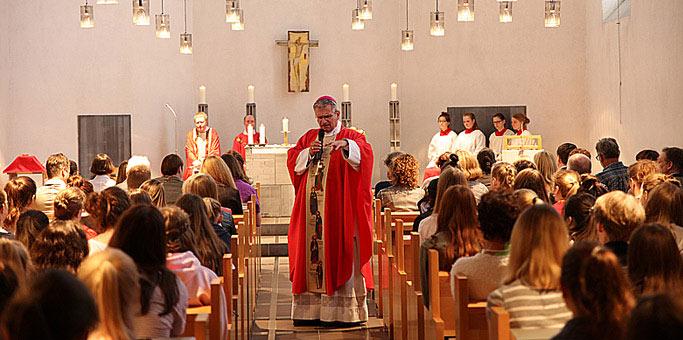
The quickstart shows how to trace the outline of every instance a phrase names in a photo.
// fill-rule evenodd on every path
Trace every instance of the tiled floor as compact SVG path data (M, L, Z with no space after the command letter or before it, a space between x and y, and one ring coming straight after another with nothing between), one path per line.
M257 298L257 303L255 316L256 320L251 339L265 340L282 339L323 339L327 340L348 339L388 339L388 334L381 326L381 320L375 317L375 305L373 301L368 301L370 317L367 323L362 326L348 329L332 329L316 327L294 327L291 320L291 283L289 279L288 258L284 257L274 258L263 257L262 262L261 285Z

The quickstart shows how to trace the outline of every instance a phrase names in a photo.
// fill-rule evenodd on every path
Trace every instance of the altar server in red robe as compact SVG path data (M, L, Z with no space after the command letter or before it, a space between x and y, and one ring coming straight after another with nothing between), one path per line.
M213 155L220 157L221 153L220 148L220 142L218 134L215 129L208 127L208 115L203 112L198 112L193 116L195 128L188 132L186 138L185 150L186 156L186 166L183 178L185 180L194 173L198 172L201 167L203 160L207 157Z
M298 140L296 145L288 151L287 165L296 195L289 228L288 242L290 274L293 294L292 318L296 326L320 322L336 324L354 324L367 321L368 313L366 299L367 289L373 286L370 262L372 251L371 200L371 179L374 158L371 146L361 132L343 127L339 119L340 115L335 98L323 95L312 105L320 129L311 129Z
M232 150L238 152L246 161L246 154L245 149L248 144L249 146L248 131L250 126L252 127L253 137L252 144L259 144L260 133L256 131L255 119L253 115L247 114L244 118L244 131L234 137L233 142Z

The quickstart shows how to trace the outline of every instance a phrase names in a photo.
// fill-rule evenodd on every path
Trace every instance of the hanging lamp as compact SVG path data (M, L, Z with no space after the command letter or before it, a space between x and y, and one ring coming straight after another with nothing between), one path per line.
M155 15L156 37L163 39L170 39L171 34L170 31L170 19L169 15L164 13L164 0L161 0L161 14Z
M470 22L474 21L474 0L458 0L458 11L457 20L461 22Z
M436 7L434 12L431 12L430 19L430 35L435 36L444 36L445 32L444 19L445 19L444 12L439 12L439 0L436 0Z
M180 34L180 53L188 55L192 54L193 50L192 43L192 34L187 34L187 8L186 4L187 0L183 0L184 4L184 33Z
M149 0L133 0L133 24L140 26L146 26L150 25L150 19Z
M357 6L356 8L352 10L352 30L364 30L365 26L365 24L362 18L361 17L360 0L357 1Z
M545 11L544 26L548 28L554 28L560 26L560 1L551 0L549 1L545 1Z
M83 28L93 28L94 26L94 19L93 6L88 4L88 1L86 0L84 5L80 6L80 27Z
M406 29L402 30L401 43L401 49L404 51L412 51L414 48L414 34L413 30L409 30L409 17L408 0L406 0Z
M372 1L370 0L363 0L361 5L359 9L360 9L360 11L359 15L361 20L370 20L373 18L372 7Z
M244 16L243 9L239 8L237 11L239 16L239 21L231 24L231 29L234 31L243 31L244 29Z
M240 13L239 9L240 9L238 0L226 0L226 23L236 23L240 22Z
M504 23L508 23L512 22L512 2L510 1L502 1L504 2L500 2L499 21L499 22Z

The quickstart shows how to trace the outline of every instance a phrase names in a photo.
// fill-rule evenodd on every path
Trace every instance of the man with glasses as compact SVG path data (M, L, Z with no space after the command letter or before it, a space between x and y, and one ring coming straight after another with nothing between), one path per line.
M298 140L296 145L288 151L287 165L295 190L295 203L292 211L289 230L289 259L293 296L292 317L295 326L319 324L338 326L353 325L367 321L366 288L372 288L372 277L369 263L372 251L371 201L371 182L373 162L372 148L363 134L352 129L344 128L339 120L340 115L335 98L324 96L314 102L313 108L319 129L311 129Z

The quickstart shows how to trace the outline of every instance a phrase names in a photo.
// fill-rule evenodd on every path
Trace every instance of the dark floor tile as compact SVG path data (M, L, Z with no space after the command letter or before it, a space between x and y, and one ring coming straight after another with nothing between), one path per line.
M312 332L314 333L294 333L276 334L275 337L276 339L299 340L320 340L320 335L316 332Z

